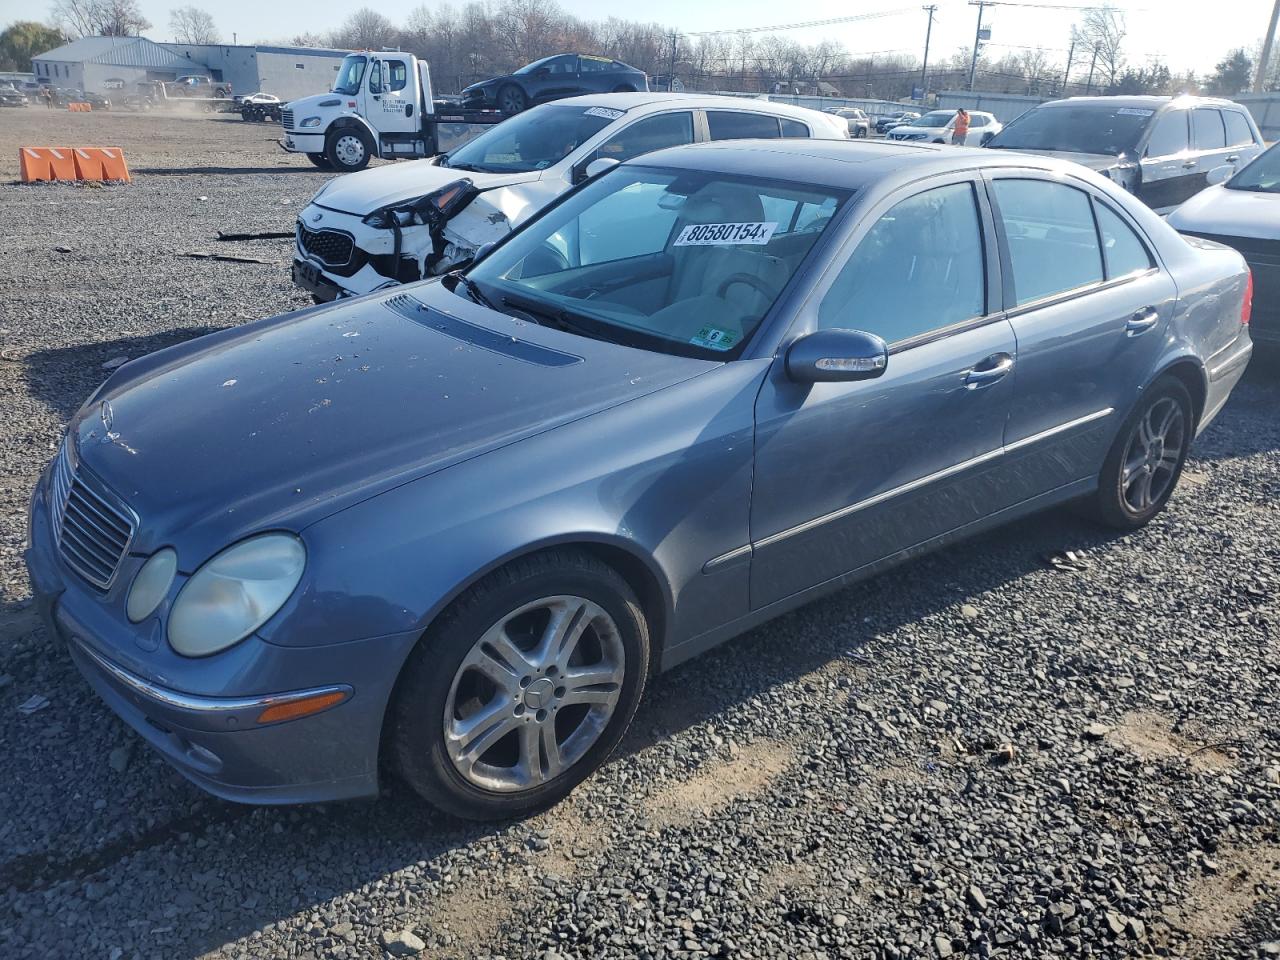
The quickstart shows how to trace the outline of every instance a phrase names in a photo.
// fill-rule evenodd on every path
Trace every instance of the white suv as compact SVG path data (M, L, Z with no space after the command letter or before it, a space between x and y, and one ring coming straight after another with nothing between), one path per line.
M893 140L951 144L957 109L941 109L932 111L905 125L895 127L888 132L888 139ZM1004 127L991 113L979 111L969 111L970 123L964 146L982 146Z
M805 108L757 100L650 92L588 95L544 104L506 120L441 157L385 165L335 178L322 187L298 218L293 280L319 300L363 294L382 288L441 274L469 260L481 246L496 241L580 182L616 163L650 151L686 143L731 139L788 138L849 139L845 120Z

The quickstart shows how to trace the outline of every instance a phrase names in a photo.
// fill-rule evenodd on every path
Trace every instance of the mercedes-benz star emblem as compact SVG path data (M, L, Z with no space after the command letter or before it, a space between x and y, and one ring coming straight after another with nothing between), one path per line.
M113 408L109 400L103 400L100 405L100 419L104 429L104 435L101 442L106 443L113 442L118 438L119 434L113 431Z

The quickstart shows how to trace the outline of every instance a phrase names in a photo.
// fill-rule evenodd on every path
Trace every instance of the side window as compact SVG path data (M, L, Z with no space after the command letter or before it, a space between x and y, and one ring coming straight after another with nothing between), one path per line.
M708 110L707 117L711 140L751 139L760 138L779 138L780 132L778 117L751 113Z
M615 69L614 62L608 59L589 56L581 56L579 59L579 68L582 73L611 72Z
M1231 146L1253 145L1255 141L1252 129L1246 117L1243 114L1229 110L1222 113L1225 122L1227 139L1227 144Z
M684 111L656 115L638 121L621 130L600 146L595 155L600 158L616 159L620 162L654 150L694 142L692 112Z
M976 114L971 116L970 126L974 128L979 128L987 125L987 119L985 116Z
M1214 109L1198 108L1192 111L1192 140L1195 150L1211 150L1224 148L1226 144L1226 137L1221 113Z
M981 226L972 184L965 183L933 188L897 203L877 221L859 243L818 306L819 327L859 329L879 335L888 343L895 343L985 314L985 271Z
M783 138L809 138L811 134L809 127L805 124L799 121L785 118L780 118L781 128L781 134Z
M1063 184L1040 180L996 179L993 186L1007 238L1017 304L1021 305L1103 280L1102 258L1088 194Z
M370 93L381 93L383 89L382 86L382 62L376 59L371 61L369 70L368 85L368 89Z
M1099 230L1101 234L1108 278L1112 279L1147 270L1154 266L1151 257L1144 243L1121 217L1105 205L1095 202Z
M1145 155L1152 158L1171 156L1184 152L1188 147L1187 115L1185 111L1172 111L1159 116L1151 135Z
M396 60L392 61L383 61L386 72L386 92L393 92L403 90L407 83L407 64L403 61Z
M577 58L573 55L566 55L553 58L545 65L552 75L560 76L573 74L577 72Z

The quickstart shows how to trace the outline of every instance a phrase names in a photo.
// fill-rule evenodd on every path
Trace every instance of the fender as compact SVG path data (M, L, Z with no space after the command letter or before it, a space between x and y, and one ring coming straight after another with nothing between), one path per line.
M342 129L353 128L359 128L364 130L372 140L373 146L373 155L382 158L380 138L377 132L362 115L352 113L341 116L333 121L325 131L326 143L327 147L329 134Z

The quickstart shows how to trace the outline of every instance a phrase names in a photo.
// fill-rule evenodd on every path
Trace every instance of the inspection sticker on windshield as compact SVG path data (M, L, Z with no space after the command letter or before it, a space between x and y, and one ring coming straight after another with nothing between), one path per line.
M1148 117L1153 115L1155 111L1151 109L1135 108L1126 108L1117 109L1117 115Z
M741 223L692 224L685 227L677 237L672 246L717 245L767 245L778 226L778 222L743 222Z
M585 110L584 115L589 116L599 117L611 120L619 119L625 115L625 111L604 107L593 107Z
M725 351L732 349L739 339L739 335L735 332L712 326L705 326L689 341L693 345L714 350Z

